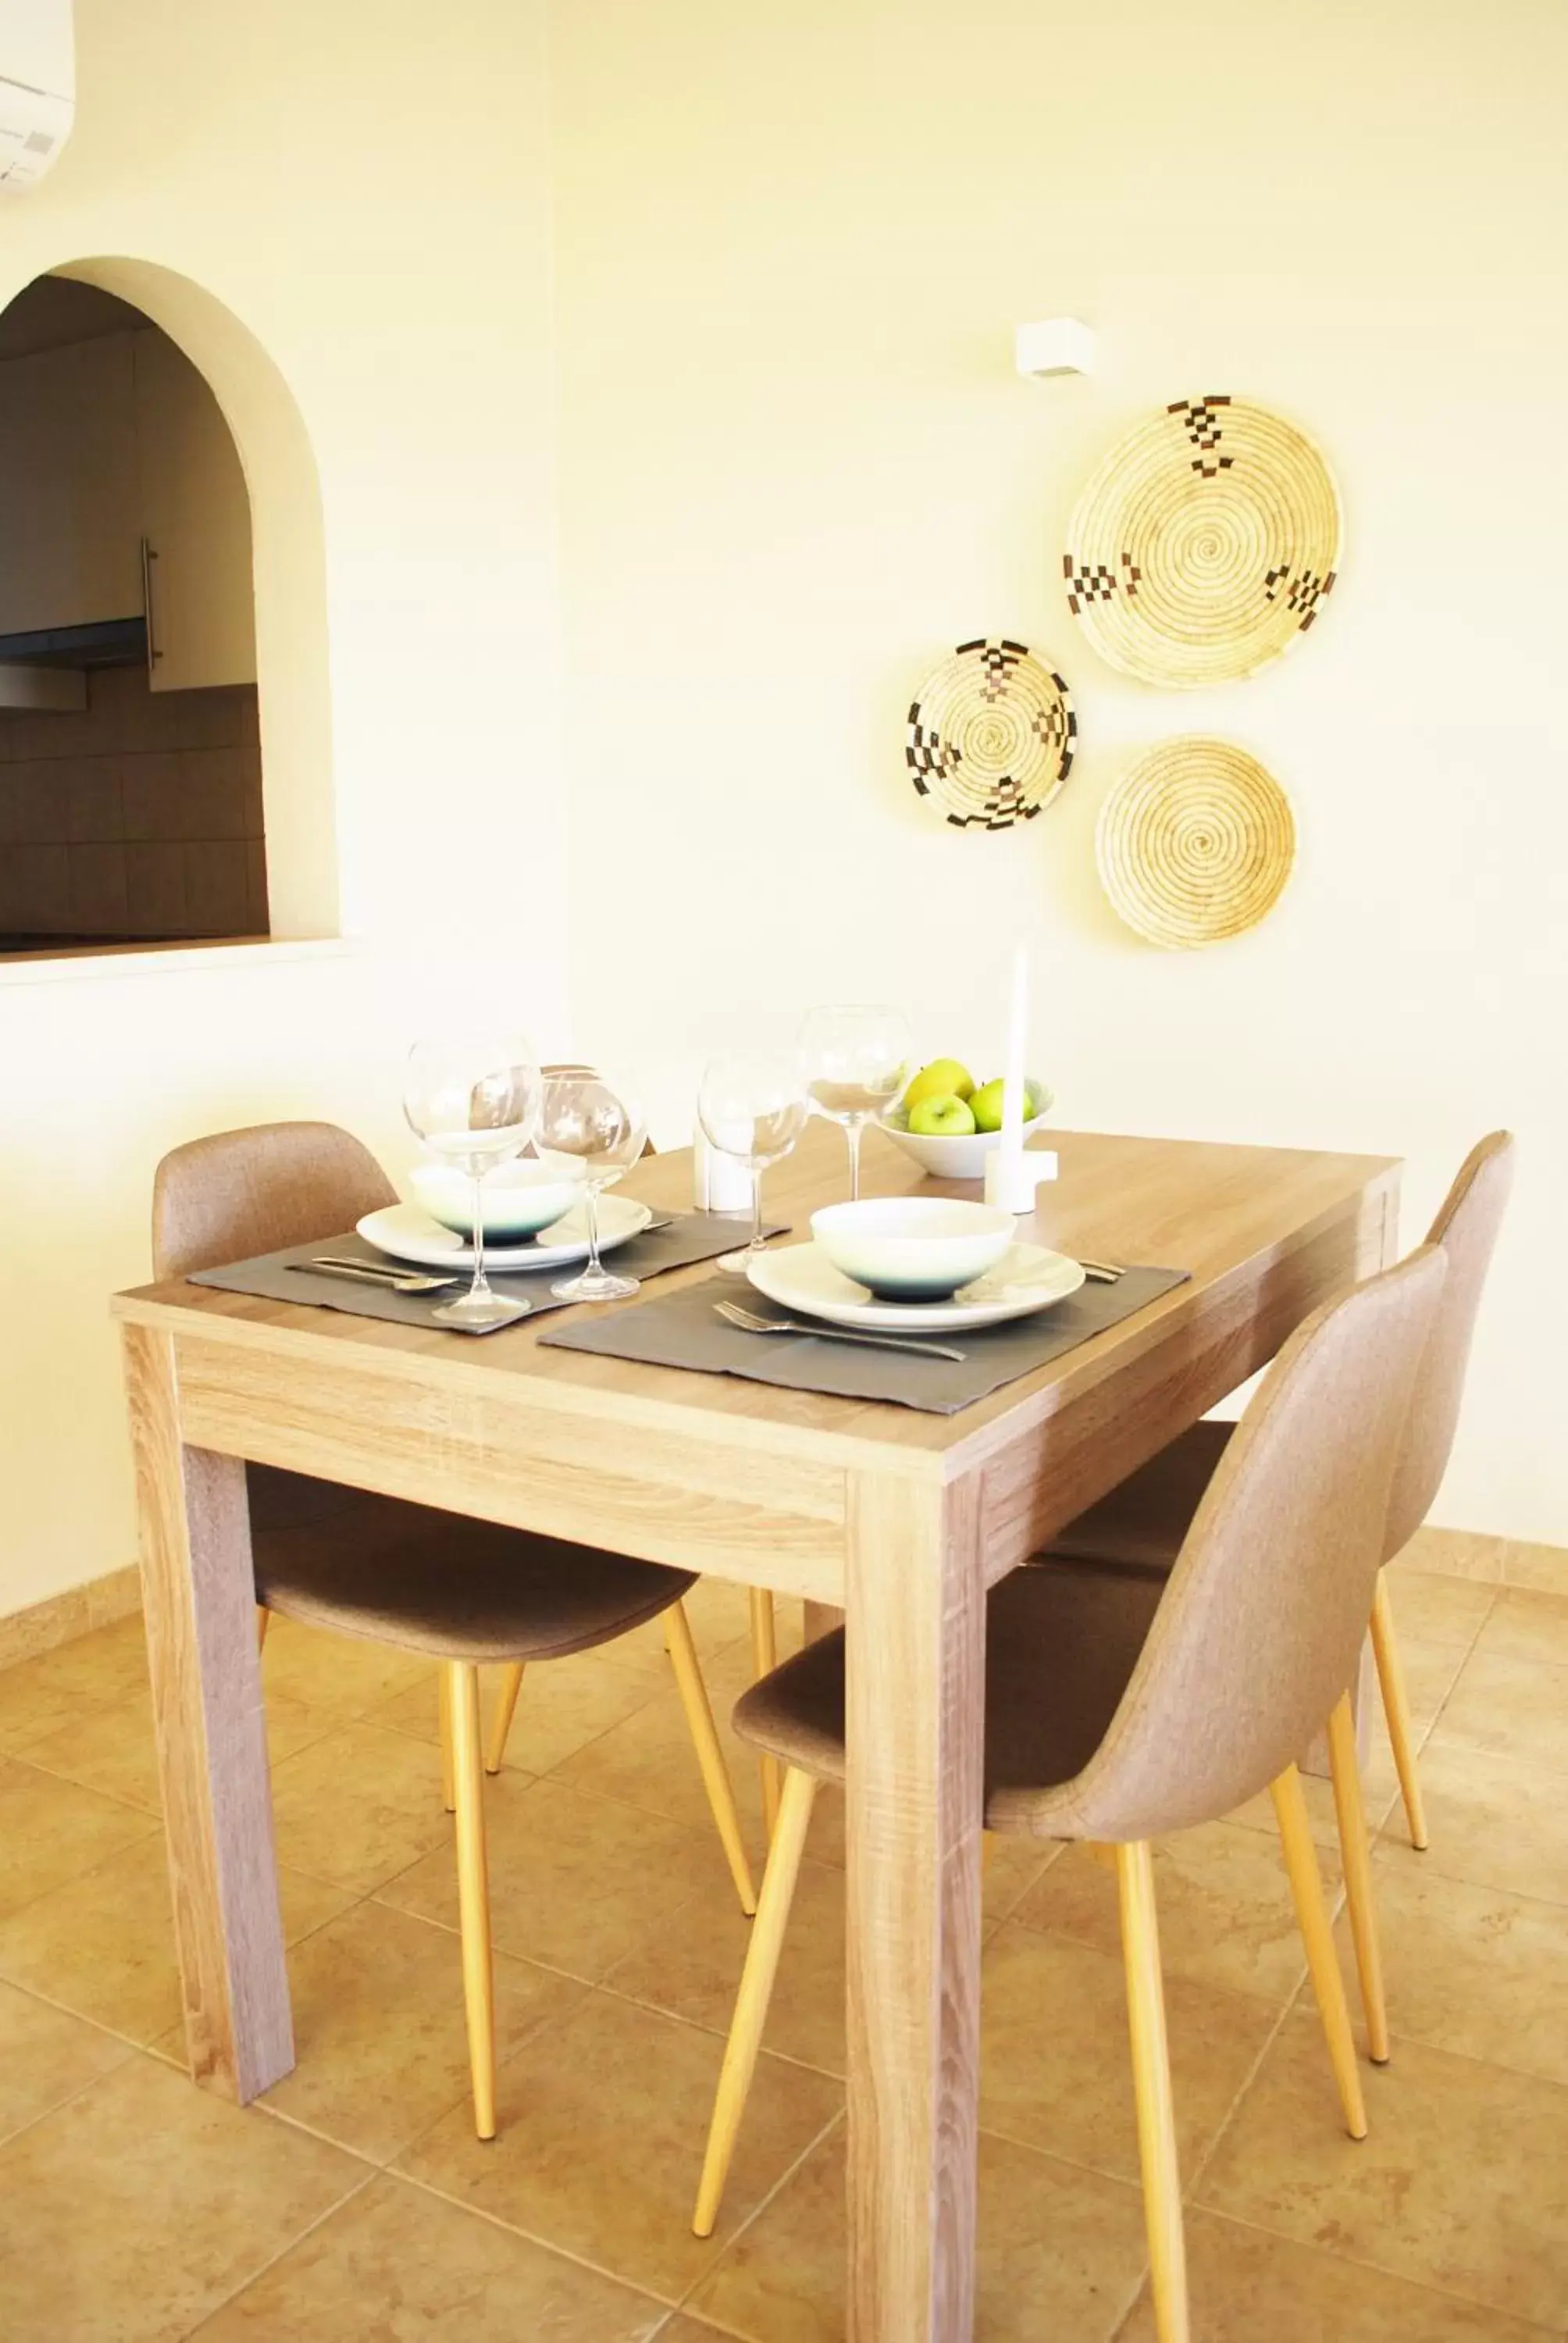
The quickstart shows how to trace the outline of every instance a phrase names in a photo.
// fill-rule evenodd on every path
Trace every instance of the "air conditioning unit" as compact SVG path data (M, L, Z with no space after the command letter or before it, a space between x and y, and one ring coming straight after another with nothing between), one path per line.
M70 135L75 117L75 60L72 0L0 0L0 194L25 193L50 169Z

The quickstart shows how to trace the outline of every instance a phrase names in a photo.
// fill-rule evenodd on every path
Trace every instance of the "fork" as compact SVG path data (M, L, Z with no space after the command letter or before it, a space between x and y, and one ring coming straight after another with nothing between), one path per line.
M742 1331L766 1335L798 1334L901 1353L909 1353L963 1363L967 1354L958 1348L888 1334L853 1331L819 1322L760 1317L734 1302L722 1300L714 1305L717 1314Z

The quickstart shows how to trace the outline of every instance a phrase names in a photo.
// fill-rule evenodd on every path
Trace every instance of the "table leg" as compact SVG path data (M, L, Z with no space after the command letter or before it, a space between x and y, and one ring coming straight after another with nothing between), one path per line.
M980 1870L985 1606L979 1548L979 1483L954 1485L860 1475L850 1485L847 1572L847 1820L849 1868L849 2197L850 2343L970 2343L973 2317L980 2026Z
M182 1445L174 1343L150 1328L125 1328L127 1392L140 1523L143 1588L156 1734L189 2058L193 2077L244 2103L291 2070L294 2050L278 1894L257 1644L245 1468L241 1461Z

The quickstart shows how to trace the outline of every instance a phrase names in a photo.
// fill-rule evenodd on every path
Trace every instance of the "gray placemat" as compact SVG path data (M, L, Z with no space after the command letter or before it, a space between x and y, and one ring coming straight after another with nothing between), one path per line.
M462 1292L461 1284L431 1295L403 1295L295 1266L324 1253L386 1264L387 1256L355 1233L286 1249L240 1262L193 1274L188 1282L226 1291L328 1308L350 1314L432 1328L434 1309ZM750 1237L749 1217L696 1212L669 1216L604 1256L618 1272L645 1279L745 1246ZM549 1291L554 1283L575 1273L581 1264L558 1264L526 1272L489 1272L489 1282L499 1296L529 1302L531 1316L568 1307ZM438 1328L435 1331L463 1333L500 1331Z
M758 1315L784 1318L791 1314L729 1273L545 1333L541 1343L856 1399L888 1402L931 1413L953 1413L1141 1311L1189 1278L1190 1272L1135 1265L1112 1283L1086 1282L1076 1293L1034 1315L989 1328L930 1336L966 1352L962 1364L804 1336L759 1335L733 1327L716 1313L716 1301L736 1297Z

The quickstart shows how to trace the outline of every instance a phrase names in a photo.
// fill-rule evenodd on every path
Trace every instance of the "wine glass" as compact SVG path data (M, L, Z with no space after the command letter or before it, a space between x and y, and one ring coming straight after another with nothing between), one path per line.
M529 1302L505 1300L491 1290L485 1272L483 1182L492 1166L518 1156L534 1134L540 1106L541 1075L530 1043L521 1033L502 1031L421 1040L410 1051L405 1076L404 1110L407 1122L432 1152L468 1175L473 1195L473 1277L467 1293L432 1311L432 1321L477 1332L498 1326L528 1313Z
M720 1268L745 1272L749 1259L766 1249L762 1228L761 1182L763 1171L791 1153L806 1121L807 1106L799 1061L790 1055L722 1056L709 1062L703 1073L699 1097L699 1116L705 1135L714 1148L748 1164L752 1179L752 1233L747 1248L719 1257Z
M598 1202L600 1192L639 1159L646 1137L646 1118L633 1087L615 1075L594 1067L576 1067L545 1077L536 1144L541 1157L565 1159L579 1170L583 1181L589 1249L588 1263L580 1272L552 1286L552 1294L561 1301L604 1301L628 1297L639 1291L639 1281L605 1271L599 1260Z
M845 1127L849 1154L851 1201L859 1198L860 1138L864 1124L893 1102L903 1087L912 1044L908 1024L900 1011L885 1005L822 1006L809 1011L802 1023L799 1043L809 1101L818 1112Z

